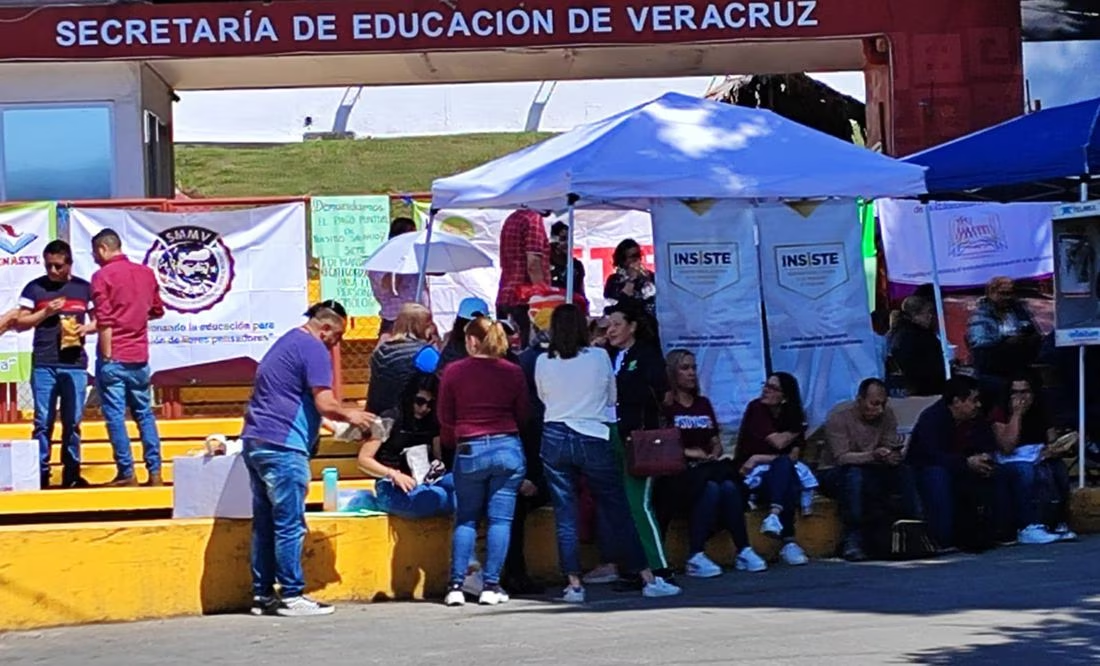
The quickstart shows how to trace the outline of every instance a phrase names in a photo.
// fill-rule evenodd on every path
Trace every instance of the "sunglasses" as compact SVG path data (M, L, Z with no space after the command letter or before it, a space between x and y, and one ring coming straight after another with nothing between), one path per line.
M414 397L414 404L419 407L431 407L434 403L434 399L428 399L418 396Z
M47 263L47 267L51 269L59 271L62 270L69 265L65 263L55 263L51 262Z
M325 309L330 310L343 319L348 319L347 311L344 306L334 299L329 299L316 304L310 307L306 314L310 317L316 316L320 311Z

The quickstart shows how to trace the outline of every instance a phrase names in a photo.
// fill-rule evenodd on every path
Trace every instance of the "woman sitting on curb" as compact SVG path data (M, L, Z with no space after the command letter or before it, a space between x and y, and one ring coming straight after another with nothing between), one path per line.
M711 401L700 395L695 356L688 350L677 349L669 352L666 360L670 391L663 407L667 421L678 428L688 467L682 474L661 481L659 494L674 514L689 515L689 558L685 567L688 577L709 578L722 575L722 568L706 556L704 546L718 523L732 538L737 551L735 569L754 572L767 570L766 562L750 547L745 520L745 505L740 491L737 470L729 459L724 458L715 414Z
M438 380L434 374L419 374L410 381L401 398L399 407L381 415L393 419L392 429L385 442L373 437L363 443L358 456L358 467L365 473L378 479L375 485L373 506L367 508L410 519L414 519L453 514L455 505L453 478L440 461L439 426L435 413L435 402L438 391ZM417 452L416 447L424 447L424 462L432 461L425 478L417 480L406 452Z
M762 523L761 532L769 536L782 539L784 544L780 552L782 558L788 565L804 565L809 561L804 551L795 542L795 513L800 505L801 485L795 466L805 441L806 421L797 380L787 372L776 372L767 378L761 397L750 402L744 414L738 439L735 463L743 476L748 477L757 466L768 465L767 471L763 473L758 491L761 496L770 506L770 511Z

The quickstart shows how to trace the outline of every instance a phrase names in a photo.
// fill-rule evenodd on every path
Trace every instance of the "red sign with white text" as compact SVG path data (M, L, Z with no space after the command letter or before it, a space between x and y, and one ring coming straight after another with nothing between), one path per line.
M484 0L456 2L433 0L378 0L371 2L323 1L258 3L245 2L71 6L0 10L0 59L91 59L238 56L288 54L496 49L501 48L726 41L736 39L835 37L881 32L898 19L889 8L900 0L873 3L872 8L857 0L682 1L668 4L643 0L632 2L602 2L591 0Z

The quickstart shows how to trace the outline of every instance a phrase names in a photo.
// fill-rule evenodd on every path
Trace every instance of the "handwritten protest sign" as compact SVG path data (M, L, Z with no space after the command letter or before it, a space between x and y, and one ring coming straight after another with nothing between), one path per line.
M387 239L390 221L390 205L389 196L375 196L313 197L312 202L311 231L313 256L320 261L322 299L334 299L340 301L352 317L369 317L379 315L379 305L373 297L367 274L363 267L367 258Z

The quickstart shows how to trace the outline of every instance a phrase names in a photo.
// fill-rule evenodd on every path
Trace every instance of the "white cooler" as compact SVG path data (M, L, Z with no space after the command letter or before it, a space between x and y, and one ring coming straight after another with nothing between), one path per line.
M41 489L41 482L39 462L39 446L37 440L15 440L11 441L0 441L0 492L23 491L33 491Z
M230 455L177 457L173 461L173 518L211 518L252 519L252 498L249 476L244 460L238 452Z

